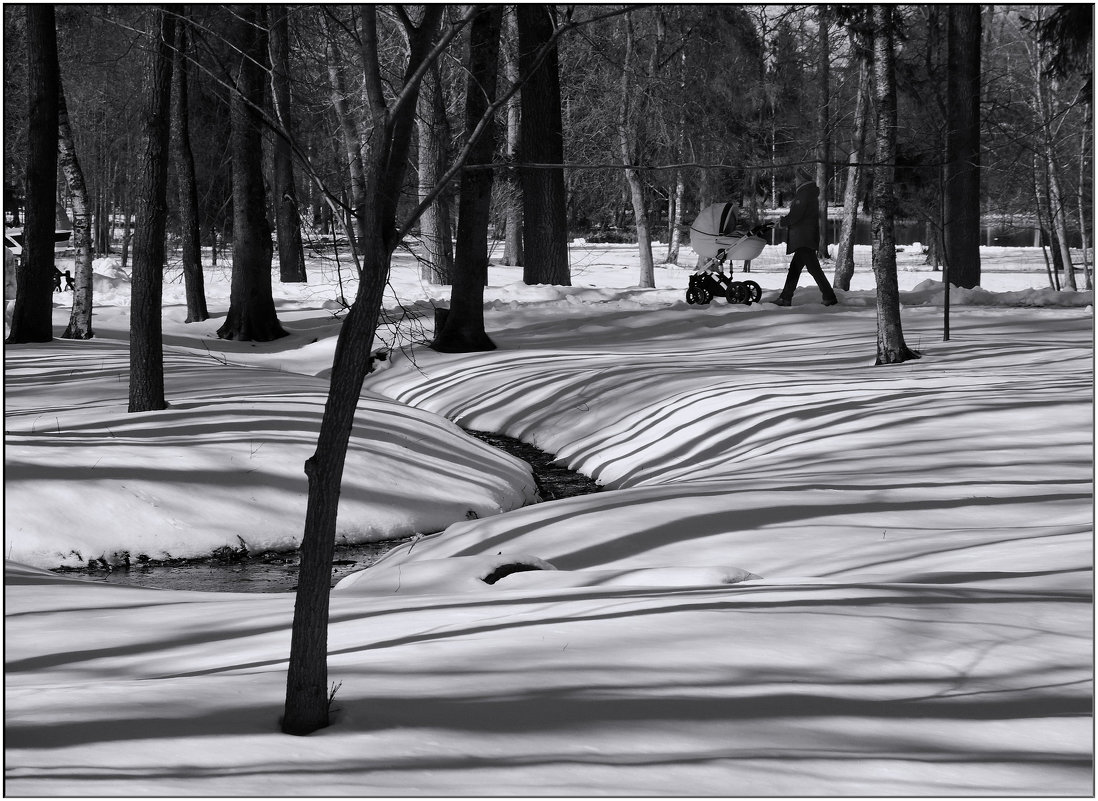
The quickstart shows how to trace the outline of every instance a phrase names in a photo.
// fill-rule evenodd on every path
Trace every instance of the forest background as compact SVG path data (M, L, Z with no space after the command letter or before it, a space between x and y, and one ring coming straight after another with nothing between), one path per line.
M796 164L826 164L823 198L833 207L841 207L848 188L855 188L864 220L871 200L872 170L846 170L853 157L871 163L874 145L865 128L873 103L859 103L869 26L865 6L678 5L663 7L577 7L550 7L558 29L559 89L568 236L595 242L636 242L638 232L660 244L656 261L676 262L679 237L696 212L711 202L733 200L756 216L789 202ZM980 213L985 244L1043 244L1062 270L1061 237L1083 250L1091 223L1093 130L1089 86L1091 8L1083 6L982 5L978 21ZM349 6L269 6L248 22L261 34L257 52L270 83L259 95L266 111L263 158L268 216L275 226L281 162L288 132L297 160L291 182L307 239L342 231L336 216L361 207L360 149L365 139L360 9ZM118 251L128 261L145 149L141 116L147 111L148 57L158 29L152 6L73 5L57 7L58 54L72 138L87 185L95 256ZM929 245L928 261L937 260L943 221L942 167L950 109L948 99L950 5L898 6L896 53L897 129L895 192L906 238ZM234 13L227 5L175 6L186 96L175 108L193 154L197 224L203 245L221 259L233 240L229 96L233 87ZM463 145L468 35L456 36L426 76L402 203L414 207L433 187ZM20 226L26 189L28 91L25 6L4 7L4 203L6 224ZM458 194L452 182L415 225L427 277L446 283L452 270ZM498 170L492 192L491 229L506 264L521 264L521 189L514 170ZM515 164L521 147L518 94L493 116L498 130L495 162ZM379 13L380 60L389 82L397 81L406 50L394 13ZM169 252L175 255L189 211L173 168L167 195ZM506 12L502 25L501 84L518 79L516 15ZM68 183L59 180L58 200L72 209ZM457 20L461 7L451 6L445 14Z

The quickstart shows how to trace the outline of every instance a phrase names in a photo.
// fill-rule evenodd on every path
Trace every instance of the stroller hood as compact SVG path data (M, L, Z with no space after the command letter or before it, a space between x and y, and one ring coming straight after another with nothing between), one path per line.
M717 258L720 251L724 250L726 258L733 260L751 260L759 255L765 245L765 240L751 234L745 222L739 219L736 213L734 203L715 203L703 209L695 219L691 226L691 248L700 256L707 258Z

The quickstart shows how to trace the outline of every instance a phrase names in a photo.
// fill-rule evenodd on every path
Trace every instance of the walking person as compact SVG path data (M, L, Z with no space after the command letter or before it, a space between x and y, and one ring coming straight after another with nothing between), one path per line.
M787 254L792 254L784 288L774 303L779 306L792 306L792 298L798 284L802 270L806 269L821 291L822 303L827 307L838 302L834 291L822 269L817 254L819 238L818 198L819 190L810 172L801 165L797 169L798 184L788 214L781 218L781 224L787 228Z

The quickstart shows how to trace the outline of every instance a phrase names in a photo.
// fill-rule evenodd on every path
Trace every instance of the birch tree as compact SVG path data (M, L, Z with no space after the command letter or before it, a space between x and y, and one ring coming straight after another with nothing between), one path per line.
M94 336L92 325L93 280L92 259L92 229L88 194L85 180L76 149L62 82L58 80L58 135L59 163L71 193L73 206L73 234L75 250L73 304L69 322L61 337L68 339L89 339Z
M186 323L199 322L209 319L202 268L198 207L198 193L194 157L191 145L189 114L189 86L187 16L181 12L176 23L173 50L171 136L176 171L183 271L187 309Z

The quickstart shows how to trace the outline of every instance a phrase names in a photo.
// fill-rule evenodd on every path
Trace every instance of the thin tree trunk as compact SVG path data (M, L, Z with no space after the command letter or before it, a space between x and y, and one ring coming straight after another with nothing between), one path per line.
M1092 122L1092 117L1088 115L1085 119L1080 138L1079 168L1077 182L1077 193L1076 198L1084 273L1085 289L1089 291L1093 289L1091 263L1088 253L1089 242L1087 233L1088 229L1086 215L1085 182L1091 172L1087 165L1087 160L1091 150L1088 146L1088 135Z
M176 26L173 52L172 99L172 137L176 168L184 282L187 305L186 323L205 321L209 318L204 289L198 215L198 198L194 159L190 142L188 98L187 41L187 18L182 12Z
M1047 196L1046 182L1041 168L1041 157L1035 152L1033 156L1032 170L1034 195L1036 202L1038 233L1038 240L1046 265L1050 286L1053 290L1060 291L1059 274L1054 263L1050 261L1048 251L1045 246L1046 237L1050 243L1054 241L1051 232L1050 214Z
M874 80L877 115L876 126L876 150L878 165L875 170L873 221L873 265L877 286L876 300L877 312L877 365L894 364L917 358L918 354L908 348L903 337L896 265L894 223L895 207L894 184L896 145L896 105L894 59L894 6L876 5L872 7L874 27Z
M164 366L162 344L162 296L167 208L166 200L170 129L170 95L172 72L170 44L173 40L175 16L158 7L153 30L155 44L144 133L146 147L140 181L139 204L133 262L131 296L129 413L155 411L166 408L164 385Z
M339 495L349 438L369 359L393 252L397 246L396 201L405 176L419 85L410 78L426 60L445 9L440 5L428 5L417 28L402 13L399 17L408 32L409 52L405 77L408 101L391 113L384 99L378 53L376 10L368 8L361 21L360 36L366 87L369 140L365 152L363 178L377 201L362 210L362 274L356 298L339 332L329 385L329 392L315 453L305 463L309 489L291 641L282 732L305 735L328 725L327 638L332 553L334 549Z
M52 5L29 4L27 8L27 73L29 106L28 123L25 224L23 234L23 257L16 272L16 295L7 342L11 344L52 341L52 329L55 211L60 83L56 42L55 15Z
M347 99L349 95L342 72L342 66L345 62L334 33L325 17L326 25L330 26L327 33L328 38L327 57L332 102L342 138L350 175L352 216L355 221L354 233L356 241L361 239L363 235L358 221L363 213L366 200L365 179L363 169L363 147Z
M681 245L683 217L683 202L685 195L685 182L683 170L675 170L675 185L673 197L673 213L670 220L669 245L666 260L668 264L677 264Z
M859 86L856 100L854 141L850 155L844 197L843 214L839 242L837 246L835 260L834 286L845 291L849 290L854 268L854 249L857 225L858 200L863 188L865 171L859 164L864 161L869 114L870 78L869 60L867 52L859 58Z
M625 37L625 52L620 83L618 131L619 150L624 168L624 174L634 215L640 270L638 285L643 288L655 287L654 266L648 216L643 187L638 171L630 167L636 163L642 122L643 104L634 100L634 88L632 78L634 70L634 44L632 14L624 17ZM637 97L643 97L643 90L636 91Z
M430 347L440 352L467 352L492 350L496 347L484 330L483 300L488 271L488 234L493 176L489 169L466 170L460 184L457 254L449 313ZM489 4L473 21L470 38L465 118L465 139L470 140L488 108L495 100L496 92L502 7ZM495 147L495 126L489 125L469 154L467 166L490 163Z
M505 242L502 263L509 266L522 266L524 262L523 251L523 207L521 178L515 164L521 148L521 125L520 95L514 94L506 104L507 135L505 150L507 163L505 196L506 219ZM505 18L507 35L504 39L504 71L507 82L512 85L519 81L517 25L515 7L509 6Z
M830 63L831 57L829 37L829 26L830 14L828 6L821 4L816 7L819 32L818 74L820 97L817 109L816 131L817 146L816 183L820 189L818 197L819 233L820 238L818 252L820 259L829 258L828 214L829 178L831 155L831 138L829 112L830 98Z
M1061 262L1068 287L1073 291L1078 290L1067 238L1066 216L1060 184L1058 162L1052 126L1052 121L1055 110L1042 65L1045 61L1042 47L1038 43L1033 64L1038 120L1040 128L1040 142L1047 175L1047 196L1055 257Z
M305 283L307 279L301 233L301 224L293 166L292 148L288 137L292 136L291 97L289 70L289 30L287 5L277 4L268 7L270 30L270 53L272 98L275 116L282 130L274 132L272 150L277 237L280 273L282 283Z
M554 44L539 67L533 71L535 55L544 43L551 42L554 30L553 13L550 6L539 4L517 5L520 73L526 81L521 92L521 121L522 161L539 165L562 165L549 167L524 167L521 172L523 191L523 209L524 283L531 284L571 285L567 245L566 193L563 166L563 129L557 48Z
M84 176L77 154L69 118L63 86L58 82L58 128L59 160L72 196L73 208L73 231L75 254L73 305L68 325L62 337L68 339L89 339L94 336L92 328L92 237L89 199Z

